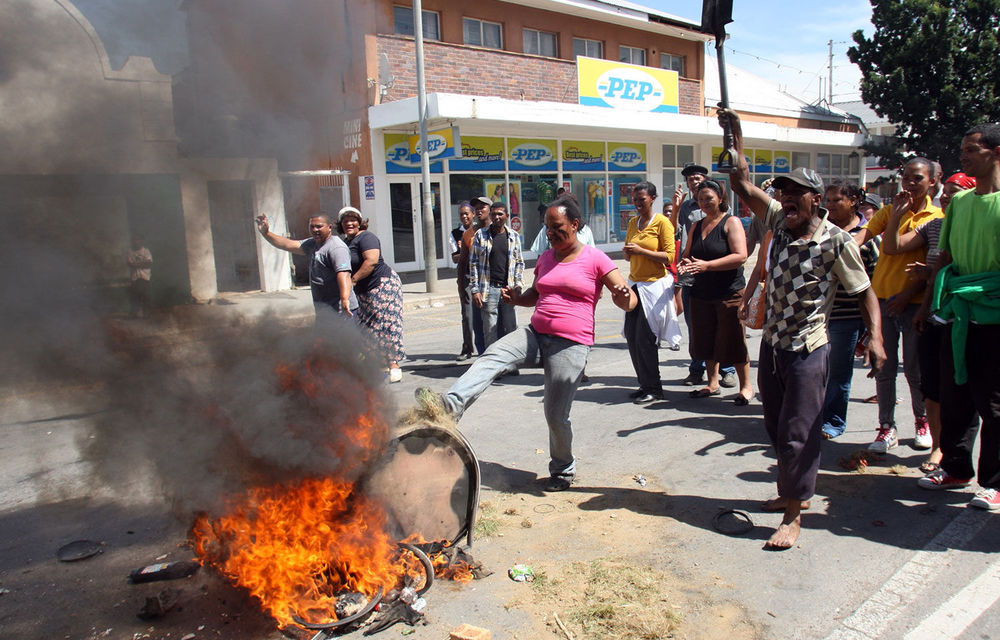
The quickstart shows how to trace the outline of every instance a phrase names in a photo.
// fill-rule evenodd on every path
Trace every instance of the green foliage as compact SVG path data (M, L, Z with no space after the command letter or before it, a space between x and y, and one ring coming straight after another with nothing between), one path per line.
M863 100L880 115L897 124L896 138L892 142L904 144L909 150L941 162L947 173L957 169L960 142L965 131L975 124L1000 121L1000 0L871 0L875 33L870 40L859 30L852 35L855 45L848 50L848 58L862 70L861 91ZM887 164L894 160L892 144L869 150L879 154Z

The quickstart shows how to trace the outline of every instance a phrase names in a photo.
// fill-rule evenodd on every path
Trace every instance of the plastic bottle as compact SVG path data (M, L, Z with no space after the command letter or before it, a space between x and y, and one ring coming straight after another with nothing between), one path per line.
M188 577L194 574L201 566L198 562L187 560L167 563L160 563L149 565L135 570L131 572L129 577L131 582L135 584L157 581L178 579Z

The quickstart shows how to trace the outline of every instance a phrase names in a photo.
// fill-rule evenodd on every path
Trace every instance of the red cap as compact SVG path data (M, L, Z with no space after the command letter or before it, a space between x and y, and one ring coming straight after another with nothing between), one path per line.
M949 177L945 182L945 184L954 184L964 189L976 188L976 179L961 172L958 172Z

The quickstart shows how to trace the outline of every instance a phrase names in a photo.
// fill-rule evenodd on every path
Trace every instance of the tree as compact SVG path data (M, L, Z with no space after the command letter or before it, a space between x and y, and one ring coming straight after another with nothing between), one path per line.
M869 151L879 154L886 161L891 161L895 155L891 146L905 145L908 150L941 162L947 173L957 169L960 143L965 131L975 124L1000 120L1000 0L872 0L874 35L870 40L859 30L853 34L854 45L848 51L848 58L862 70L861 91L863 100L879 114L897 125L895 145L871 145Z

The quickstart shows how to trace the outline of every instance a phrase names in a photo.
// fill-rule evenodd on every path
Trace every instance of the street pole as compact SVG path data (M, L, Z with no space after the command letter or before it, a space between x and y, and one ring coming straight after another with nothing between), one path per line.
M828 106L832 108L833 100L832 102L833 95L832 91L833 85L833 42L831 38L828 43L829 50L828 87Z
M415 39L416 71L418 98L418 116L419 122L422 196L421 201L421 216L423 236L423 253L426 293L433 293L437 292L437 283L436 244L433 205L433 195L431 191L430 172L430 162L427 149L426 90L425 86L422 23L422 7L421 0L413 0L413 12Z

